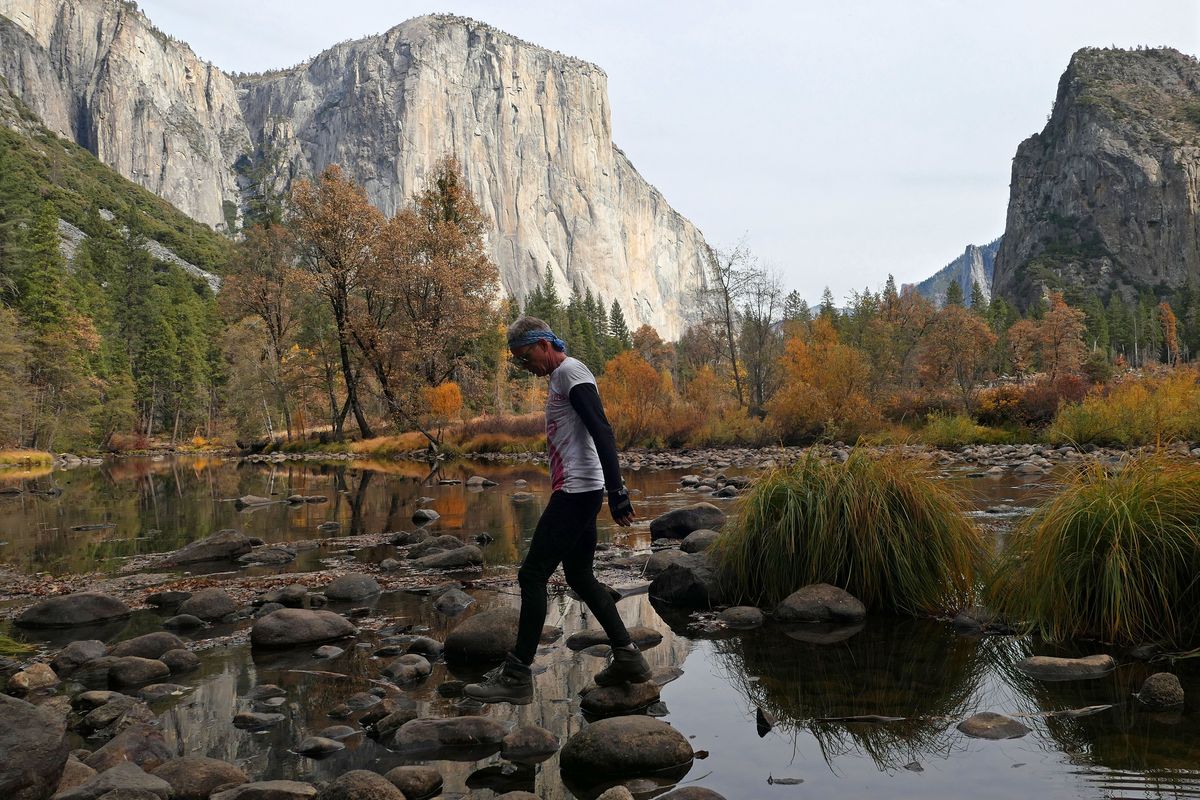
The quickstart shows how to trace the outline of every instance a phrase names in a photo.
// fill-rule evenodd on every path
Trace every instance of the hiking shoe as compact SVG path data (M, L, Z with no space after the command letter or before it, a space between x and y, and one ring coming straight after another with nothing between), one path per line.
M533 686L531 669L510 653L503 664L485 675L483 681L466 685L463 690L465 695L480 702L489 703L504 702L521 705L530 703L532 699Z
M644 683L651 677L651 669L637 647L632 643L624 647L613 648L609 656L609 664L595 676L595 683L600 686L614 686L624 683Z

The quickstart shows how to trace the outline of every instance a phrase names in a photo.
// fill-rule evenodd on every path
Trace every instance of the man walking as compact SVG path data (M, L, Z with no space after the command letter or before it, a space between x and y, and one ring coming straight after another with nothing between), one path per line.
M612 649L608 666L594 677L599 686L646 682L652 671L628 634L612 598L592 572L597 538L596 521L607 488L609 509L616 524L628 527L636 516L620 476L615 439L603 409L594 376L585 364L565 354L565 345L540 318L522 317L510 326L506 337L513 362L534 375L550 377L546 411L546 431L553 495L539 520L518 577L522 598L516 645L502 666L488 674L483 682L466 685L463 693L482 702L528 703L532 698L532 664L547 614L546 583L561 562L568 585L587 605L608 636Z

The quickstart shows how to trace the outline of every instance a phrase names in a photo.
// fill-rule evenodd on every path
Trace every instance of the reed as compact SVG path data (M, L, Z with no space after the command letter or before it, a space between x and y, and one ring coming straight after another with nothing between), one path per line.
M1200 619L1194 612L1200 601L1200 464L1155 455L1129 460L1115 468L1097 464L1082 466L1067 478L1064 488L1016 528L991 577L987 591L990 603L1009 618L1023 621L1049 640L1092 635L1113 642L1161 642L1177 645L1195 644L1200 635Z
M0 656L7 657L14 657L28 654L32 652L35 648L28 644L16 640L4 634L0 633Z
M733 596L758 605L773 605L804 585L821 582L837 585L859 598L868 608L910 614L952 612L970 604L988 548L982 534L966 514L962 496L948 483L932 479L921 464L890 455L876 457L856 448L844 463L822 459L813 452L794 466L765 476L741 501L735 522L718 538L713 550L723 582Z

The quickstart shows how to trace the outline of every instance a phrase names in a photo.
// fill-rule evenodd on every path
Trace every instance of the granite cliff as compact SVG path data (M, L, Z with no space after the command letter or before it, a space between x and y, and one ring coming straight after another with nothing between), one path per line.
M996 259L992 294L1012 298L1022 309L1049 290L1074 288L1105 296L1115 291L1128 298L1144 287L1161 293L1200 279L1200 66L1196 59L1170 49L1084 49L1075 53L1061 78L1052 113L1044 129L1021 143L1014 159L1005 232Z
M969 306L974 284L978 284L986 300L990 301L995 257L1000 245L1001 238L982 246L969 245L965 248L964 253L928 278L914 285L917 292L940 305L944 302L947 289L952 282L957 282L962 291L964 299Z
M613 142L606 76L599 67L525 42L472 19L440 15L412 19L383 34L338 45L296 67L253 76L232 76L201 60L186 45L157 30L131 3L114 0L0 0L0 75L51 129L78 142L126 177L160 195L196 219L217 227L236 225L249 170L272 163L276 190L336 162L366 188L371 201L390 214L418 188L433 162L449 152L459 156L474 194L494 222L488 242L507 292L523 298L550 264L562 291L573 285L620 302L631 322L652 324L667 338L682 333L691 297L704 279L705 242L700 232L645 181Z

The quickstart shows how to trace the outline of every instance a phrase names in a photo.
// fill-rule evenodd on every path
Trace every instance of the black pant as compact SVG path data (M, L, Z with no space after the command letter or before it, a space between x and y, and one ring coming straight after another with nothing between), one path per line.
M604 490L579 493L554 492L538 523L527 553L518 574L522 600L516 645L513 654L526 664L532 664L547 615L546 583L561 562L569 586L584 601L603 628L613 646L627 646L631 640L612 598L593 574L593 561L597 540L596 518L602 506Z

